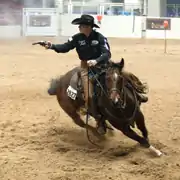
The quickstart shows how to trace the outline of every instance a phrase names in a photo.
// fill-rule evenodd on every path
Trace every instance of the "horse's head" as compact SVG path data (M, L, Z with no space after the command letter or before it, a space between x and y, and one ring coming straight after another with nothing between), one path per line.
M124 80L125 82L123 75L122 76L122 71L124 67L124 61L123 57L119 63L117 63L111 62L111 63L109 67L106 72L106 76L105 81L108 94L109 97L113 103L113 104L124 103L124 98L123 100L124 92Z

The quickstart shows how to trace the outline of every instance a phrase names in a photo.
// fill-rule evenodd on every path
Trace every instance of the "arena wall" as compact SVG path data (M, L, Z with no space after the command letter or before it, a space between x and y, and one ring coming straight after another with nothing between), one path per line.
M180 35L179 31L180 27L180 18L161 18L157 17L137 16L113 16L103 15L101 23L98 25L102 28L96 30L103 33L106 37L129 38L150 38L161 39L165 37L165 34L167 39L180 39ZM80 16L80 14L65 14L59 13L57 9L52 8L42 9L32 8L34 9L24 9L23 14L22 22L22 26L18 25L19 26L0 26L1 37L10 37L31 36L70 36L78 32L77 26L71 24L71 21L75 18ZM165 32L163 25L163 23L166 19L169 23L169 27ZM95 18L97 21L97 16L93 15Z
M11 25L11 26L9 25L7 26L0 26L0 38L18 38L22 36L22 27L19 25Z
M103 16L103 18L100 25L101 29L96 29L104 34L104 35L108 37L127 38L145 38L158 39L162 39L166 36L167 39L180 39L180 18L162 18L154 17L134 16ZM70 36L78 31L77 27L71 24L72 19L73 19L80 16L81 15L63 15L61 19L62 19L61 28L61 35L64 36ZM168 20L169 24L169 28L165 30L163 24L165 20Z

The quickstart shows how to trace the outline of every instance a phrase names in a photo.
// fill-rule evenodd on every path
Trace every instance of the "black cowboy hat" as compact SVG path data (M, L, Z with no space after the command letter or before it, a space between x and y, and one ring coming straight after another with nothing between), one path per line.
M82 17L74 19L71 23L75 25L91 25L92 27L101 28L96 24L94 22L94 17L90 15L83 14L83 15L80 16Z

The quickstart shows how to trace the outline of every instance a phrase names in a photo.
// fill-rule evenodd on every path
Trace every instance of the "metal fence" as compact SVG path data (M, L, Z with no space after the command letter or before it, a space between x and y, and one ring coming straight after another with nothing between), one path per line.
M133 4L134 3L129 4L125 3L92 3L78 2L74 2L72 3L64 3L63 6L63 13L72 14L80 14L84 13L91 14L96 14L115 15L127 15L125 16L132 15L140 16L144 14L145 14L145 8L143 3L139 3Z

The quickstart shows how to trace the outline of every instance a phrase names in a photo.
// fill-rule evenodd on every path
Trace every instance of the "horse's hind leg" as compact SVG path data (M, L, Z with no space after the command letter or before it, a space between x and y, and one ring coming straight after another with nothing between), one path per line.
M127 126L123 127L122 129L120 129L123 133L123 134L132 139L138 142L143 146L147 148L151 147L150 146L150 145L147 139L140 136L134 131L129 127L131 126Z
M144 138L148 139L148 133L145 123L145 121L143 113L142 113L140 110L138 114L137 114L135 122L136 122L137 128L141 131Z
M76 125L81 126L79 127L85 128L85 124L83 120L81 119L80 115L76 112L71 112L67 113L72 119Z
M73 120L75 124L83 128L86 128L90 130L94 135L94 136L98 137L99 135L96 130L97 129L92 126L84 123L84 122L81 118L79 114L76 112L73 113L70 113L68 114Z
M59 101L59 103L61 107L69 117L71 117L75 124L83 128L85 128L85 124L83 120L81 118L79 114L77 113L75 108L74 107L74 106L61 103L61 101Z
M67 115L72 118L73 122L77 125L82 128L87 128L96 136L98 136L98 134L96 130L97 129L89 125L86 125L83 120L82 120L80 116L76 111L76 109L72 106L70 107L69 105L68 107L62 104L60 104L61 108L67 113L65 114L69 114Z
M62 98L60 99L61 98L57 96L57 99L60 106L69 117L71 117L75 124L83 128L85 127L85 124L77 112L76 113L77 107L70 101L69 100L65 95L65 98L60 97Z

